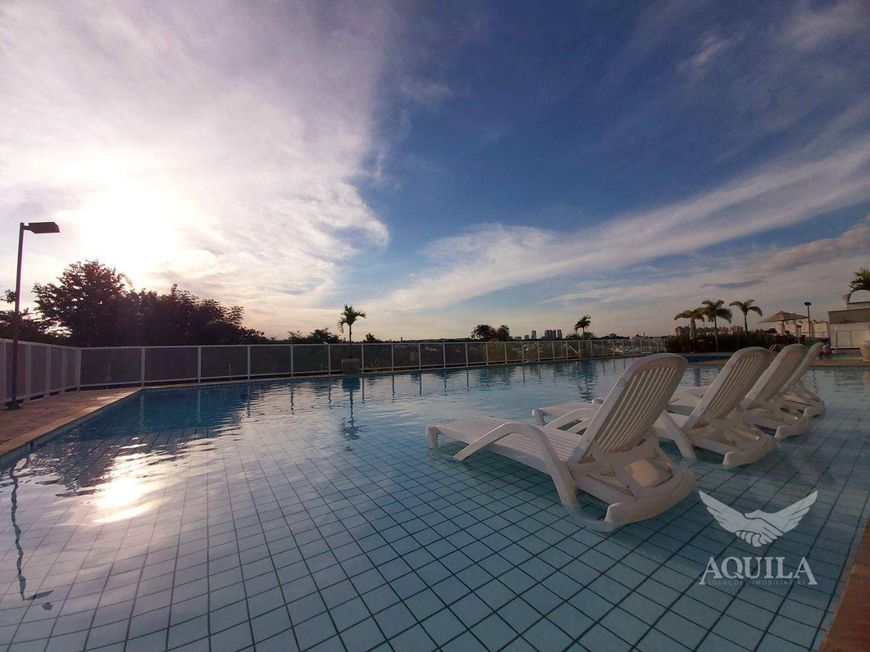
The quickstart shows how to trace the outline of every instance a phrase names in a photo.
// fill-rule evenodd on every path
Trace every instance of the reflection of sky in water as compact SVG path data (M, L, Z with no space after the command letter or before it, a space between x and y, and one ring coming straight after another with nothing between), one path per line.
M627 363L621 359L575 363L465 369L391 375L224 385L194 389L148 391L119 404L0 471L0 579L0 608L55 610L57 605L85 599L69 594L90 573L100 582L102 569L117 561L119 547L142 556L179 541L179 525L207 512L210 518L234 499L226 487L255 472L275 482L274 490L320 491L341 477L332 461L354 459L356 446L364 446L368 462L372 454L426 456L424 426L451 419L493 415L528 420L533 407L604 396ZM857 368L812 369L807 380L824 396L847 404L868 399L870 371ZM696 366L686 371L684 386L707 384L716 376L717 368ZM310 480L312 467L326 485ZM385 467L372 473L396 473Z

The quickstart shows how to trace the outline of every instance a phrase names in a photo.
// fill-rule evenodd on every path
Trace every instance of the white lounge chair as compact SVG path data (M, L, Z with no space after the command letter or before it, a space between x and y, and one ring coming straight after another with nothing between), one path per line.
M749 392L741 404L749 422L757 426L774 430L776 439L780 440L805 432L809 425L809 418L804 410L798 409L786 399L785 391L807 355L807 348L800 344L792 344L784 347L776 356Z
M685 498L694 488L694 474L673 464L660 448L652 427L680 380L687 365L683 357L670 354L657 354L632 362L625 370L605 400L600 405L585 405L560 419L569 430L560 430L555 423L547 426L493 419L451 422L427 428L428 447L435 449L440 435L467 443L453 458L460 461L484 449L515 460L550 475L556 487L561 502L584 524L597 529L609 529L657 515ZM578 506L577 489L594 496L608 505L604 519L589 519Z
M744 410L740 404L768 366L768 351L760 347L748 347L734 353L717 375L713 383L700 392L695 388L675 393L666 411L658 420L655 428L659 437L673 440L683 455L688 458L696 459L695 448L710 450L723 456L722 464L726 467L734 467L753 463L775 448L775 440L748 421Z
M807 388L802 380L807 370L820 356L824 345L820 342L816 342L807 351L803 360L785 386L785 399L792 408L802 410L804 415L807 419L824 414L826 407L824 401L814 392Z

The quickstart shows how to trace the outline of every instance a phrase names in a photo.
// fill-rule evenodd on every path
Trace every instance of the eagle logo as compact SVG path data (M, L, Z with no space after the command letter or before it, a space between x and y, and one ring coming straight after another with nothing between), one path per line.
M699 490L699 496L717 522L727 531L733 533L741 539L755 547L761 547L773 542L785 533L795 528L809 509L814 503L817 497L817 491L813 492L804 498L780 511L772 513L768 513L758 510L743 514Z

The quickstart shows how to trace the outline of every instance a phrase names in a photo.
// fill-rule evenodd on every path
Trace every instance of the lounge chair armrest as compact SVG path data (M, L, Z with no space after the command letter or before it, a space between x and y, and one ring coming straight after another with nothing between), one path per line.
M536 427L524 422L507 422L500 425L476 439L461 449L454 457L455 460L462 461L474 453L499 440L511 434L523 434L537 439L541 436Z
M601 404L590 404L590 405L575 409L545 424L549 427L554 428L560 428L566 425L590 420L599 410ZM585 427L576 430L572 427L571 432L581 432Z
M576 494L572 477L567 465L560 460L546 433L536 426L523 422L508 422L497 427L485 434L466 446L454 456L455 460L462 461L474 453L499 440L509 435L515 434L527 437L537 444L546 468L555 484L562 503L569 506L576 504Z
M695 399L702 399L710 386L703 386L701 387L694 387L676 391L673 396L675 397L682 396L686 396L691 397Z

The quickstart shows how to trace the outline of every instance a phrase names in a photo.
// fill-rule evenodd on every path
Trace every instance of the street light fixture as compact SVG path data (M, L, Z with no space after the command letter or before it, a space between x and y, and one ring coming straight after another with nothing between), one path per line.
M22 222L19 226L19 235L16 280L14 299L13 332L11 398L6 406L8 410L20 409L21 406L18 401L17 394L18 341L20 326L20 294L22 261L24 232L29 231L35 234L48 234L60 232L59 226L54 222L33 222L26 224Z
M805 301L804 304L807 309L807 319L808 323L807 325L808 333L808 337L812 339L814 336L814 330L813 325L810 314L810 307L813 303L809 301Z

